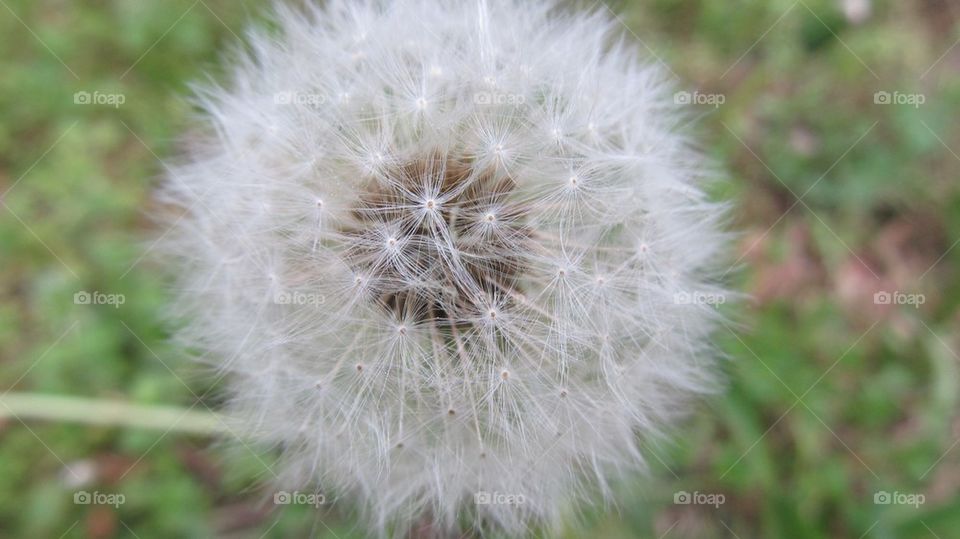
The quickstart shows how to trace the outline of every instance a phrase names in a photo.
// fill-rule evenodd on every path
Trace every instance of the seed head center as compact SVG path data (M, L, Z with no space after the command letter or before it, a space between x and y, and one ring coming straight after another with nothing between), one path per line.
M525 249L519 248L526 237L524 221L526 213L521 205L512 201L516 184L509 175L495 167L480 168L474 160L437 153L427 157L406 161L390 159L391 165L369 178L342 232L345 239L343 257L356 274L370 276L370 299L395 318L413 323L431 321L446 327L468 323L479 315L496 316L488 307L496 298L521 297L518 283ZM373 240L383 230L392 231L378 248ZM499 223L496 229L478 227L477 223ZM498 207L495 215L490 207Z

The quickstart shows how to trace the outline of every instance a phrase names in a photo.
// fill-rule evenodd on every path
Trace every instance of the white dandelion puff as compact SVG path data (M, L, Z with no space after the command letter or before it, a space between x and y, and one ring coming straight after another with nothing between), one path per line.
M198 91L202 116L183 163L171 169L163 194L185 210L163 242L178 274L180 337L228 378L229 410L245 427L250 438L280 447L283 487L317 488L365 508L372 532L399 533L424 520L434 529L489 528L519 534L533 526L557 526L571 507L611 492L610 479L643 468L642 448L684 413L691 398L712 388L715 376L709 338L718 314L708 298L725 297L713 278L727 243L720 225L724 211L701 190L709 171L679 126L686 120L661 69L643 62L604 12L568 14L547 0L402 0L330 0L322 7L280 8L277 33L255 32L227 82Z

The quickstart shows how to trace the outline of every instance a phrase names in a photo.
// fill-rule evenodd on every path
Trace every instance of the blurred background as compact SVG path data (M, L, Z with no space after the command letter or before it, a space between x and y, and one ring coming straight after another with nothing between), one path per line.
M665 63L685 90L675 96L700 112L694 126L709 153L724 169L715 197L734 201L732 228L741 233L727 279L752 299L729 310L735 320L717 334L727 356L728 391L706 402L669 445L650 447L651 477L627 486L618 510L589 512L568 537L641 538L950 538L960 529L960 338L960 13L956 0L611 0L593 7L612 11L653 60ZM264 480L270 478L271 455L242 450L226 461L217 436L183 432L196 413L218 408L216 387L170 345L162 318L164 285L149 252L151 194L191 113L187 83L219 72L220 54L239 40L247 23L262 19L267 3L242 0L0 0L0 472L0 537L331 537L362 537L355 517L337 507L276 503ZM12 413L27 394L35 413L100 415L48 397L86 397L190 411L175 428L136 428L31 418Z

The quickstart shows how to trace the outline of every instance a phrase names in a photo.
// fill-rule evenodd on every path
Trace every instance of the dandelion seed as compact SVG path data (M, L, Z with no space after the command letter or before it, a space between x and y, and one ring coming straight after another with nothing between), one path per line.
M233 65L228 85L208 87L198 98L204 113L190 153L169 174L164 196L185 208L161 243L176 272L182 340L227 377L228 407L252 440L283 449L276 468L283 490L325 488L366 511L370 533L404 530L427 518L436 531L456 532L462 523L519 537L535 526L558 526L573 503L597 503L611 478L643 469L642 448L670 426L691 399L713 388L715 377L709 340L718 312L674 299L682 291L721 291L710 277L724 258L723 209L703 194L708 171L680 128L687 123L661 67L643 60L606 9L567 15L555 0L330 0L278 10L276 32L254 32L248 58ZM526 504L475 504L477 486L530 499ZM275 105L275 95L331 96L321 106Z

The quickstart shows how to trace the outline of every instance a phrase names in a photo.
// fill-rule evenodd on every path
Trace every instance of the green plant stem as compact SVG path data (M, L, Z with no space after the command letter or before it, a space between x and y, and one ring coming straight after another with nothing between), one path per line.
M213 412L168 406L141 405L119 400L73 397L45 394L12 392L0 396L0 419L14 418L22 421L41 420L82 423L94 425L175 431L200 434L213 434L226 430L224 421Z

